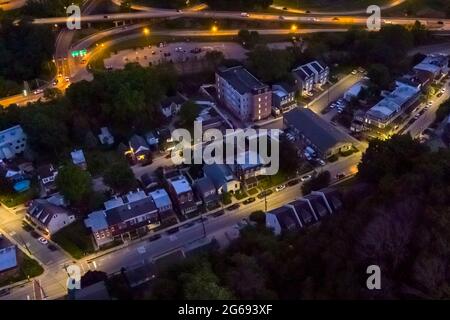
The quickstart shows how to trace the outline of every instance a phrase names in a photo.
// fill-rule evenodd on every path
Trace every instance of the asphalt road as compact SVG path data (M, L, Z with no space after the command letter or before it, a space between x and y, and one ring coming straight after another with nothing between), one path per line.
M274 4L269 7L279 10L283 12L286 12L300 14L305 14L307 13L319 15L337 15L342 14L347 15L366 14L366 9L353 10L329 11L307 10L299 8L288 7ZM381 10L385 10L390 9L399 5L405 2L407 0L392 0L387 4L379 7Z
M163 10L159 9L155 10L127 13L82 15L81 22L120 21L157 18L181 18L179 17L194 18L223 19L248 20L275 21L286 21L296 23L321 24L342 25L366 25L367 20L367 16L345 15L322 15L318 17L312 14L296 15L281 15L266 13L251 12L244 16L240 12L232 11L196 11L188 10L182 11L178 10ZM390 18L382 21L386 24L392 24L409 25L414 23L418 20L427 25L435 27L442 30L450 30L450 19L423 18L389 17ZM53 17L51 18L38 18L32 21L36 24L65 24L68 17ZM441 21L442 25L437 24Z
M449 90L450 88L448 85L449 81L445 85L446 90L441 97L434 96L430 99L433 103L429 109L425 112L414 122L405 130L405 133L409 133L413 138L419 137L421 133L433 123L436 118L436 111L443 102L450 98L450 94ZM422 104L421 109L425 106Z
M24 6L27 1L28 0L0 0L0 9L4 11L7 11L17 9L23 6Z

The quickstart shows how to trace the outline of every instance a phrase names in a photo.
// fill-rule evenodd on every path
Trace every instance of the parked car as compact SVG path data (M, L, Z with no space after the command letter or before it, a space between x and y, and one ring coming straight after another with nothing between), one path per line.
M326 165L325 161L321 159L317 159L317 161L321 166L325 166Z
M39 238L38 239L38 240L41 244L46 245L48 244L48 240L46 238L42 237L41 237Z
M274 192L273 191L269 189L270 190L266 190L260 193L260 195L259 193L257 197L260 199L261 199L270 195Z
M36 238L36 239L40 237L39 233L35 232L37 231L32 230L30 233L32 237Z
M287 186L292 186L297 185L300 181L299 179L296 179L292 180L287 183Z
M244 206L245 205L255 202L257 200L253 197L250 197L243 201Z
M179 228L177 227L170 229L165 232L170 235L178 232L179 230Z
M275 188L276 193L277 192L284 190L286 187L287 186L283 184L278 186Z
M10 288L7 288L0 290L0 297L3 296L5 296L9 294L10 292Z
M343 173L340 173L336 174L336 179L340 180L341 179L345 178L345 174Z
M51 244L50 244L47 246L50 251L57 251L58 249L55 245Z
M305 175L303 176L299 179L303 182L310 180L312 177L311 175Z
M240 204L238 203L236 203L226 208L227 211L233 211L239 208L240 206Z

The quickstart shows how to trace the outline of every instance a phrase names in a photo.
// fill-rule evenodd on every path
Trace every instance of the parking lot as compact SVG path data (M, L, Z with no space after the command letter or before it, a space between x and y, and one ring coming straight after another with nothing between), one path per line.
M120 51L104 61L105 67L113 69L123 69L127 63L136 62L144 67L165 62L171 62L176 63L199 60L204 57L207 52L212 51L221 51L226 58L240 60L246 58L246 50L238 44L230 42L226 43L208 42L201 43L191 42L176 42L165 44L161 43L157 44L150 44L146 47L134 50L130 49Z

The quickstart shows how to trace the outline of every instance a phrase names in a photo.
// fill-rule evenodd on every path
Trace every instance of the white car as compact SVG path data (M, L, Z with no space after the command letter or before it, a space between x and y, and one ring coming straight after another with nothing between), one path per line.
M304 176L303 176L299 179L303 182L304 182L309 180L313 177L310 175L306 175Z
M321 166L325 166L326 164L324 160L320 159L317 160L318 162Z
M353 70L351 73L352 75L356 75L357 74L357 70Z
M34 90L33 94L35 94L35 95L43 93L43 89L37 89L35 90Z
M243 17L249 17L249 14L245 12L242 12L241 15Z
M287 187L283 184L278 186L275 188L275 191L278 192L283 190Z
M42 237L41 237L39 238L38 239L38 240L41 244L46 245L48 244L48 240L46 238Z

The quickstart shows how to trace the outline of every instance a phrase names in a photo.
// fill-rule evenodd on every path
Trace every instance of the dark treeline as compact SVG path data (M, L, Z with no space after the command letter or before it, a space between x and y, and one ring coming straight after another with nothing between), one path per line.
M372 141L359 167L358 184L347 188L344 194L345 206L343 212L324 221L320 225L277 238L261 225L244 229L240 238L223 252L215 252L191 258L169 268L156 279L151 290L144 297L154 299L341 299L450 298L449 249L450 235L450 154L448 150L433 153L407 136L396 136L387 142ZM369 265L378 265L381 269L381 290L367 290L366 283L368 276L366 270Z

